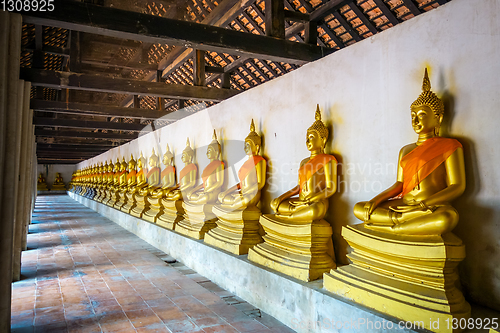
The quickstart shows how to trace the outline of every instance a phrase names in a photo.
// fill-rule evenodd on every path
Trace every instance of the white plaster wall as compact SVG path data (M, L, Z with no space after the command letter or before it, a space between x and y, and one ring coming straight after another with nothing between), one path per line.
M342 225L359 223L351 212L355 202L369 199L394 182L398 152L402 146L416 140L416 135L411 129L409 105L420 95L424 67L428 66L433 90L445 100L447 126L444 130L446 136L458 138L464 146L468 181L466 193L454 204L462 216L455 233L464 240L467 250L467 257L461 266L461 279L468 298L500 310L500 175L498 171L500 132L497 128L500 118L498 110L500 86L500 0L454 0L445 5L274 80L239 95L79 165L81 167L112 157L135 155L141 148L148 157L152 146L159 144L162 154L168 142L176 154L182 153L188 134L196 148L210 143L213 127L225 145L232 140L243 140L247 135L251 118L255 119L257 128L264 136L263 154L269 161L268 183L263 196L263 212L269 212L269 201L296 184L298 163L309 154L305 146L305 131L313 122L316 103L320 104L324 120L335 132L334 139L329 141L327 151L333 153L339 161L339 192L332 197L328 219L333 226L337 261L345 263L346 246L339 235ZM201 171L207 163L203 149L196 157ZM183 166L177 155L176 162L179 171ZM229 154L225 152L223 157L227 162ZM227 185L235 184L232 178Z
M50 190L55 178L56 173L60 173L63 178L63 180L66 185L70 182L73 172L77 169L76 165L59 164L55 164L47 165L37 164L37 178L40 173L44 175L47 184Z

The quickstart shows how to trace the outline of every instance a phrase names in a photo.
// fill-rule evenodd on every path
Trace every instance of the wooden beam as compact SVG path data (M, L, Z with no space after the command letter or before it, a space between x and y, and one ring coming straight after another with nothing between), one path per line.
M417 5L411 0L402 0L403 4L407 7L414 16L421 14L421 12Z
M72 131L48 130L44 130L35 128L35 136L56 137L84 138L111 139L129 141L137 138L139 136L136 134L123 134L108 132L109 133L96 132Z
M69 70L73 72L81 72L81 57L82 59L81 53L80 32L78 31L70 31L70 53L69 66Z
M197 86L204 86L205 84L205 52L201 50L196 50L193 59L193 77L194 85Z
M111 67L132 70L157 71L158 65L156 64L151 64L135 62L135 63L126 61L128 62L110 63L105 63L97 61L91 60L82 60L82 64L93 65L93 66L104 67Z
M310 15L308 14L303 13L299 11L285 10L284 13L284 18L291 21L300 22L309 22L310 20Z
M30 108L36 111L84 115L95 116L110 116L126 118L147 119L155 119L167 116L168 112L145 109L139 109L118 107L99 104L92 104L68 102L51 101L36 99L32 99L30 103Z
M88 137L82 138L60 137L46 137L38 136L35 140L37 144L49 144L66 145L89 146L96 146L100 147L102 146L106 146L110 149L124 143L122 142L119 143L115 141L103 139L87 138Z
M42 150L48 151L52 150L57 151L92 151L90 152L106 151L111 148L108 146L104 146L95 144L81 145L70 144L48 143L36 143L37 150L44 151Z
M265 30L266 36L274 37L282 39L286 38L285 37L285 28L284 21L285 17L284 10L284 4L283 0L265 0Z
M396 16L392 12L385 2L382 0L373 0L374 2L377 6L382 12L387 19L391 22L393 26L398 24L400 22L399 21Z
M317 46L297 43L285 40L235 31L218 27L191 22L176 20L134 12L131 12L74 1L54 0L54 11L41 13L33 11L22 12L24 23L38 24L91 33L151 43L159 43L192 47L198 49L246 56L256 58L262 58L274 61L301 64L316 60L329 53L327 49Z
M234 90L184 85L179 85L117 78L88 74L80 74L68 72L40 70L21 68L21 79L32 82L32 86L40 86L58 89L65 88L69 89L95 91L116 93L123 94L136 94L176 99L181 98L195 100L222 101L239 93L239 91Z
M77 164L85 160L86 159L52 159L38 158L37 156L37 163L40 164Z
M145 126L140 124L116 122L91 121L87 120L82 120L62 119L42 117L34 117L33 121L33 125L41 127L47 127L49 126L63 128L72 128L93 129L114 130L118 130L139 132L145 130Z

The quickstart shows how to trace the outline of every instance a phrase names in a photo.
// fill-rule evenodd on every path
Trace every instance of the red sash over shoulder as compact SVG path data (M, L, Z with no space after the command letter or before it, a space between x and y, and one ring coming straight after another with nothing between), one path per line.
M134 170L133 170L129 172L127 176L127 180L136 175L138 173Z
M151 168L148 172L146 176L148 180L149 179L151 175L155 172L159 172L160 170L160 168L158 167L155 167Z
M168 165L161 173L161 178L162 178L169 174L170 173L175 172L175 167L170 165Z
M333 160L336 161L335 157L331 155L325 154L319 154L300 167L299 172L299 181L300 191L302 191L303 186L311 177L314 174L321 169L329 162Z
M191 163L187 165L180 171L179 179L180 177L180 180L184 178L190 172L197 169L196 165L193 163Z
M435 137L426 140L423 143L401 158L400 164L403 170L403 190L399 197L401 197L408 193L430 174L460 147L463 147L457 140L448 138Z
M239 170L238 173L238 177L240 181L240 182L244 180L250 171L254 170L255 166L261 161L265 160L262 156L258 155L254 155L245 162Z
M203 185L205 188L205 183L208 178L212 175L217 168L222 165L222 168L224 168L224 163L218 160L214 160L204 169L201 178L202 176Z

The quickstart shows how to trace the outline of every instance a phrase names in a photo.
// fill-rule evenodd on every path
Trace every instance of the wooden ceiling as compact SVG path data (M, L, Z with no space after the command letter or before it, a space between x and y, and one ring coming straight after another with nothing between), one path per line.
M155 129L263 83L292 71L304 64L318 59L446 3L451 0L108 0L80 1L54 0L54 12L23 12L23 23L21 66L21 78L32 82L31 105L34 111L38 164L77 163L136 138L144 127L149 124Z

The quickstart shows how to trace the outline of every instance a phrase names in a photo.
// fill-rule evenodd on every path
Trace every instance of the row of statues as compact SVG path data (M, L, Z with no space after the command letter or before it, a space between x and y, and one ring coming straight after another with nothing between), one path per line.
M50 190L53 191L66 191L66 186L60 173L56 173L54 181L51 186ZM46 180L42 173L40 173L37 180L37 191L49 191L49 189L46 183Z
M462 146L457 140L439 137L444 110L443 102L432 91L426 69L421 94L411 106L412 127L419 138L416 142L403 147L399 154L396 183L369 201L356 203L353 214L364 223L343 227L342 235L353 249L349 255L350 264L336 268L331 225L323 219L328 209L329 199L337 190L337 162L334 156L324 152L329 133L322 120L318 105L313 125L306 132L306 145L311 155L300 162L298 185L271 201L270 206L275 214L260 214L261 191L266 182L266 161L260 154L261 140L252 121L250 134L246 137L244 149L248 158L238 172L239 183L223 191L224 163L220 160L221 148L215 133L206 153L211 163L201 172L201 183L196 185L198 169L193 162L194 152L188 140L182 155L183 166L177 182L173 156L168 147L163 157L164 170L160 171L159 160L153 148L147 171L142 153L136 164L132 155L127 167L125 160L107 163L77 171L72 180L73 191L136 216L236 254L248 254L249 260L301 280L310 281L323 277L325 289L364 305L405 320L436 318L444 320L452 318L469 318L470 307L459 290L459 280L455 266L465 257L465 249L461 241L451 232L458 222L458 213L449 203L462 194L465 188L465 172Z

